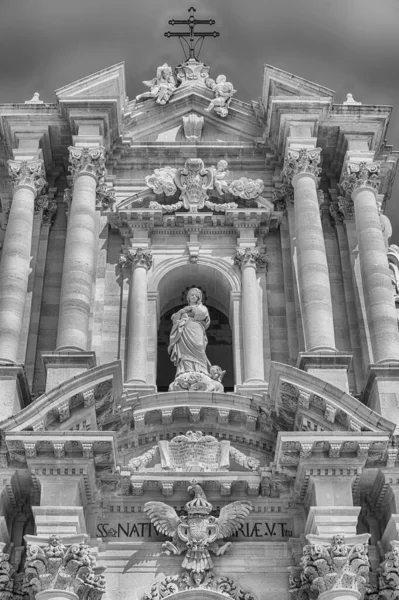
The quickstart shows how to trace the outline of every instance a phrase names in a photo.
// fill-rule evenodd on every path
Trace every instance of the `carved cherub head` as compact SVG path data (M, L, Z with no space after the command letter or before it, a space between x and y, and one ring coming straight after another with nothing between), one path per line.
M219 160L216 167L218 172L225 172L228 166L228 164L226 160L222 159L223 160Z
M210 368L210 377L214 380L220 381L221 382L226 372L222 370L220 366L216 365L212 365Z
M217 76L216 80L216 84L225 83L227 81L227 77L223 74L221 74Z

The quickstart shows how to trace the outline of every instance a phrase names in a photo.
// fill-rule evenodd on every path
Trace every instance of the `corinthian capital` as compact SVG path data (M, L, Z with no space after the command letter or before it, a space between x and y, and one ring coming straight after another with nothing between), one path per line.
M267 268L268 260L266 254L261 254L258 249L248 247L244 249L239 249L234 256L234 264L240 266L241 270L246 266L254 266L257 270L265 267Z
M292 184L293 178L297 175L305 173L312 175L316 178L320 175L321 169L319 166L321 158L321 148L310 149L306 148L301 148L297 150L289 149L287 152L282 173L283 181Z
M19 186L28 187L34 191L35 195L39 193L46 184L44 177L43 161L39 160L31 161L20 161L8 160L9 173L13 190L14 189Z
M302 586L310 592L313 597L333 588L353 590L363 593L367 584L370 567L367 553L368 549L363 539L358 543L346 543L344 535L335 535L330 546L323 543L312 543L304 547L301 561L302 571L301 576ZM361 539L365 536L355 536ZM308 536L313 538L317 536Z
M69 159L70 163L69 170L74 179L79 173L88 173L94 176L99 182L106 176L105 161L105 148L101 146L98 147L69 147Z
M340 185L341 188L346 195L350 195L359 188L366 187L370 188L376 193L378 193L381 180L379 176L380 168L380 162L371 163L361 162L359 163L348 163L346 172Z
M119 261L122 267L131 265L134 267L138 266L146 268L148 270L151 268L153 260L152 254L150 249L144 248L129 248L126 253L121 255Z

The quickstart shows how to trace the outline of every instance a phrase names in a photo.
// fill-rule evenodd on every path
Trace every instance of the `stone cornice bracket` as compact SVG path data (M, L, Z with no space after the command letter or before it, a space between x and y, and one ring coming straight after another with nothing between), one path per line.
M293 592L297 591L297 587L310 598L317 598L322 592L337 590L337 591L350 590L363 594L368 582L370 567L367 542L369 534L347 537L340 535L335 535L331 541L320 536L308 535L309 544L304 547L303 556L300 562L302 569L299 580L295 578L291 583Z
M234 257L234 264L240 267L241 271L244 266L254 266L256 270L267 269L268 263L268 259L266 253L261 253L258 249L249 247L244 249L238 249Z
M125 253L120 255L119 263L122 268L130 265L134 268L139 267L144 267L147 271L151 268L153 261L152 253L150 249L146 248L128 248Z
M59 535L52 535L45 546L33 543L29 540L27 546L27 554L25 565L24 591L37 593L49 590L62 590L76 594L80 600L100 600L105 591L105 579L102 573L105 569L96 565L96 560L91 551L91 547L84 543L87 537L83 535L77 536L72 544L67 547Z
M340 187L345 195L349 197L358 190L365 187L371 189L377 196L381 182L380 173L381 162L361 162L359 163L349 162L340 184Z
M82 174L88 174L93 176L99 184L102 182L107 172L105 166L105 149L103 146L91 147L77 147L71 146L69 149L69 159L70 163L69 170L73 179Z
M315 177L316 183L322 169L319 166L321 159L321 148L301 148L299 149L288 149L286 155L282 172L282 178L285 183L293 184L295 176L306 174Z
M14 190L18 187L28 187L34 192L35 196L41 191L46 184L46 180L44 178L45 174L42 160L26 161L19 161L9 160L8 163L9 173L11 180L12 189Z

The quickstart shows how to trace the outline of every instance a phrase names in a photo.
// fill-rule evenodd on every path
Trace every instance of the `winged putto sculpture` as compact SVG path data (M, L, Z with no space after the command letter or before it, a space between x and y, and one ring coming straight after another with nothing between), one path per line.
M213 506L208 501L202 487L194 480L186 490L194 493L194 499L186 503L185 508L187 515L179 517L173 507L161 502L147 502L144 506L144 510L158 531L172 538L172 542L168 541L163 544L165 553L180 555L185 551L185 557L182 563L183 568L195 573L203 573L214 568L210 553L217 555L223 555L230 546L231 541L220 545L218 541L233 535L242 525L253 508L252 503L248 501L235 501L222 508L218 517L210 516Z

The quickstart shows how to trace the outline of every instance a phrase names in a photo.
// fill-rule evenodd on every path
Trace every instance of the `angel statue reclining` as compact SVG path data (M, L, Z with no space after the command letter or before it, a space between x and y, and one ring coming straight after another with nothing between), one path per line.
M196 391L223 392L224 388L221 382L225 372L217 365L211 365L206 355L207 338L206 331L210 324L209 310L202 304L202 293L200 289L193 287L187 292L187 306L172 315L173 326L170 335L170 341L168 349L171 360L177 368L175 380L170 384L169 391L181 391L185 390Z
M184 505L187 516L179 517L173 507L161 502L147 502L144 506L144 510L158 531L172 538L172 542L168 541L163 544L165 553L180 555L185 551L185 557L182 563L182 567L193 573L203 573L213 568L213 563L209 552L222 556L230 546L231 541L219 546L218 540L232 536L244 522L253 508L252 503L248 501L235 501L222 508L218 517L210 516L213 507L208 501L201 486L194 480L186 490L194 493L195 498Z
M150 90L136 96L136 102L138 102L150 98L154 98L157 103L161 105L165 105L171 97L176 89L176 85L171 68L167 63L165 63L157 68L156 77L151 80L142 82L151 89Z

